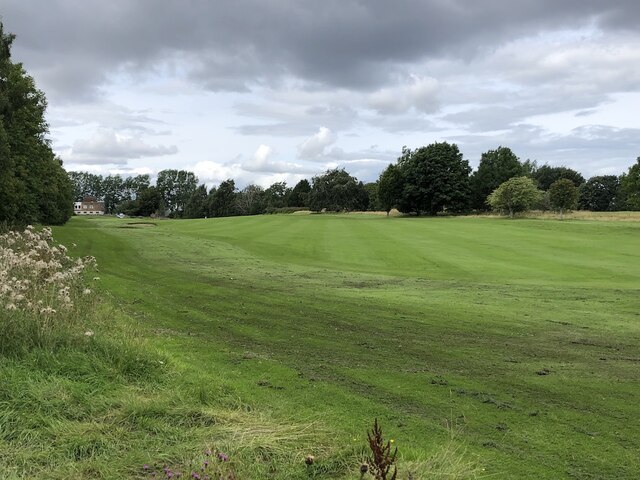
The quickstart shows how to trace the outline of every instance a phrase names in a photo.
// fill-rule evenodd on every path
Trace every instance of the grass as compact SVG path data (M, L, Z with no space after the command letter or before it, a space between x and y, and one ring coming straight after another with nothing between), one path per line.
M398 448L400 479L414 470L414 478L639 478L640 345L640 222L627 221L471 218L389 218L365 215L275 215L269 216L179 221L156 221L154 228L137 228L125 219L76 219L54 231L57 241L78 244L78 254L96 256L107 304L117 304L122 326L134 323L148 350L168 363L146 380L126 376L106 361L93 392L86 374L51 374L50 362L6 363L2 367L15 379L0 405L17 405L24 390L34 397L19 411L27 412L44 399L59 398L64 406L81 405L75 418L54 418L40 411L43 428L21 429L0 436L0 470L42 472L32 465L52 465L50 478L65 478L64 469L75 468L77 478L135 476L142 464L186 466L208 445L228 452L240 478L356 478L368 428L376 417ZM36 452L54 438L64 443ZM313 454L317 461L307 468L304 455ZM76 362L61 356L67 371Z

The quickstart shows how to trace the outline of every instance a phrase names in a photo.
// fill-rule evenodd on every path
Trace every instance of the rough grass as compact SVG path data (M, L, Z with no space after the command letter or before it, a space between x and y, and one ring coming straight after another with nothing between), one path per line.
M437 478L638 478L640 471L638 459L640 326L638 286L640 282L640 223L580 220L471 218L387 218L368 215L276 216L161 222L153 229L121 229L118 219L76 219L54 232L62 243L77 242L79 253L97 256L104 285L129 318L135 319L152 352L158 350L170 366L153 382L139 383L118 373L97 405L108 405L79 419L105 419L104 431L77 422L56 431L23 429L21 444L12 436L1 458L9 469L30 464L42 444L56 477L73 464L79 476L113 478L114 472L134 474L139 463L183 465L198 458L204 446L228 449L241 478L357 478L358 461L363 457L364 434L376 416L401 453L399 471ZM318 459L310 469L300 461L307 452ZM69 443L44 448L59 434ZM126 446L129 455L115 454Z

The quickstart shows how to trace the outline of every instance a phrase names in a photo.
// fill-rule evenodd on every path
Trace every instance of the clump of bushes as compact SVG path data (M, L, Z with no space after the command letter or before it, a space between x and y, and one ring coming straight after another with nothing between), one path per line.
M95 297L86 282L87 272L96 269L96 263L93 257L75 259L68 256L66 246L54 244L50 228L38 230L29 225L23 232L10 231L0 236L0 355L8 355L28 351L36 347L50 347L90 338L94 333L86 325L87 314L95 305Z

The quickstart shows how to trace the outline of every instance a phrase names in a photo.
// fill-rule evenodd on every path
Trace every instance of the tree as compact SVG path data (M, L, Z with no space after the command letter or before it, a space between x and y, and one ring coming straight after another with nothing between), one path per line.
M162 196L164 206L168 211L170 216L174 216L181 217L187 203L197 187L198 180L194 173L182 170L167 169L159 172L156 185Z
M207 190L205 185L200 185L193 193L186 204L184 212L184 218L203 218L207 216L208 212L208 197Z
M209 194L209 215L211 216L220 217L235 215L235 196L237 195L234 180L230 179L222 182L218 188L212 188Z
M565 167L554 167L547 165L543 165L534 172L532 176L537 182L539 188L545 191L549 190L551 184L560 179L568 179L572 181L577 188L586 181L583 176L578 172L572 169Z
M578 205L580 209L594 211L613 211L617 209L620 186L620 181L618 177L614 175L607 175L603 176L596 176L591 178L585 183L580 186L579 193L579 198Z
M378 189L379 187L378 182L369 182L364 184L364 188L367 193L368 198L368 202L366 210L372 211L376 211L380 209L378 194Z
M47 138L48 126L44 117L47 105L45 95L36 88L33 78L28 75L20 63L11 63L11 47L15 36L4 32L3 25L0 21L0 222L6 222L13 225L31 223L62 224L73 214L73 192L71 183L59 159L55 157Z
M308 207L308 196L311 190L311 186L310 182L306 179L302 179L295 185L288 197L287 202L288 207Z
M289 196L292 190L286 186L286 182L275 182L263 192L265 207L266 211L272 212L276 209L285 207Z
M235 212L239 215L257 215L265 213L265 207L264 190L262 187L252 184L250 184L235 195Z
M138 194L136 201L138 205L136 215L145 216L150 216L157 213L160 209L162 202L162 194L156 187L152 186L151 187L141 190Z
M125 199L135 199L142 190L149 188L150 184L150 177L148 174L132 176L128 177L124 180L123 187L122 197Z
M571 180L564 178L556 181L549 187L549 199L551 207L560 212L560 218L563 219L564 210L570 210L576 208L578 199L578 189Z
M424 212L434 215L441 211L458 212L465 211L469 206L470 187L469 174L471 170L468 163L459 151L457 145L445 142L441 143L437 142L413 151L404 146L398 165L403 177L403 191L398 203L399 210L403 212L414 212L419 215Z
M381 174L378 181L378 201L382 209L389 215L391 209L396 207L402 195L404 185L402 172L397 165L390 164Z
M503 183L488 196L487 202L493 209L502 213L508 213L511 218L517 213L529 210L540 198L541 193L537 188L534 182L531 178L522 176L512 178Z
M518 158L509 148L500 146L495 150L490 150L482 154L478 169L471 175L472 201L472 207L479 210L484 210L487 208L486 201L487 196L497 188L501 184L511 178L525 175L524 169Z
M638 157L635 164L630 167L627 173L622 175L620 179L620 192L622 208L635 211L640 210L640 157Z
M358 182L356 178L351 176L343 169L326 170L325 174L313 177L311 191L309 195L309 207L314 211L320 211L323 209L330 211L343 211L366 210L368 203L368 195L362 182Z

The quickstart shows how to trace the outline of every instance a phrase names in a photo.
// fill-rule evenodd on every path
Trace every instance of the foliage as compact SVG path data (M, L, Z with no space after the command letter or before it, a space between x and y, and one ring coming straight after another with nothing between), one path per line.
M368 201L367 205L366 210L373 211L377 211L381 208L379 200L379 186L378 182L369 182L364 184L364 188L367 193Z
M18 225L24 225L28 223L63 224L72 215L73 205L72 188L60 160L56 158L47 139L48 127L44 117L47 104L44 94L36 88L33 78L29 76L20 63L12 63L10 53L14 35L4 33L3 25L0 21L0 222Z
M150 188L150 178L148 174L132 176L123 178L119 175L109 175L105 177L87 172L79 172L73 171L68 173L69 178L73 186L74 198L78 202L85 196L94 196L102 200L105 205L105 213L110 214L120 211L132 209L132 203L144 189Z
M309 194L311 191L311 186L310 182L306 179L302 179L295 185L288 197L287 201L288 207L309 207L308 198Z
M472 208L479 210L483 210L487 209L486 199L488 195L504 182L511 178L525 175L525 171L517 156L508 148L500 146L497 149L488 151L482 154L478 168L471 176L472 200Z
M594 211L614 211L618 209L618 204L620 185L620 181L618 177L614 175L605 175L603 176L596 176L591 178L579 187L579 196L578 205L580 209Z
M396 207L401 197L404 185L402 172L397 165L390 164L381 174L378 181L379 186L378 191L378 198L380 206L389 215L390 210Z
M327 170L324 174L313 177L312 182L312 188L309 194L309 206L311 210L317 212L323 210L338 212L339 211L349 211L366 210L369 201L367 192L364 187L363 183L358 181L355 177L350 176L344 169Z
M445 211L456 213L465 211L468 207L470 190L469 175L471 170L468 163L459 151L457 145L445 142L431 144L413 151L405 147L398 161L398 165L402 173L404 188L398 206L399 210L403 212L413 212L419 215L425 212L432 215Z
M264 191L264 202L266 211L270 212L276 209L282 208L287 206L288 198L292 191L292 189L287 187L286 182L276 182Z
M635 164L630 167L627 173L622 175L620 181L621 186L620 188L621 204L622 208L634 211L640 210L640 157L638 157Z
M209 193L208 208L209 212L209 216L216 217L222 217L235 215L236 199L237 193L234 180L230 179L221 182L218 188L212 188Z
M574 209L577 207L578 195L579 197L578 189L570 179L559 179L551 185L548 192L550 204L552 208L560 212L562 218L564 211Z
M377 480L387 480L392 465L394 469L388 480L396 480L397 476L397 468L395 464L397 453L397 446L391 454L391 441L384 441L382 429L379 427L377 419L375 419L373 429L367 433L368 441L371 454L368 460L368 472Z
M238 215L255 215L265 213L265 206L264 189L261 187L256 185L250 184L235 195L235 213Z
M208 197L207 190L205 185L200 185L192 194L188 201L184 211L184 218L202 218L207 216L208 210Z
M32 348L57 345L80 339L89 333L83 325L83 318L92 304L91 290L84 285L84 271L95 267L95 259L91 258L73 260L68 256L66 247L53 244L51 230L47 228L37 232L29 225L23 232L11 231L0 236L0 355L23 352Z
M540 200L542 193L537 189L533 180L528 177L515 177L504 182L489 195L486 202L495 210L508 215L512 218L517 213L527 211Z
M159 172L156 183L156 187L160 193L163 201L162 206L166 209L166 213L173 217L182 217L186 206L189 200L197 187L198 180L194 173L183 170L167 169Z
M560 179L568 179L572 181L576 187L578 187L585 182L584 177L578 172L572 169L565 167L553 167L548 165L544 165L537 168L532 176L537 182L539 188L545 191L548 191L551 185L556 181Z

